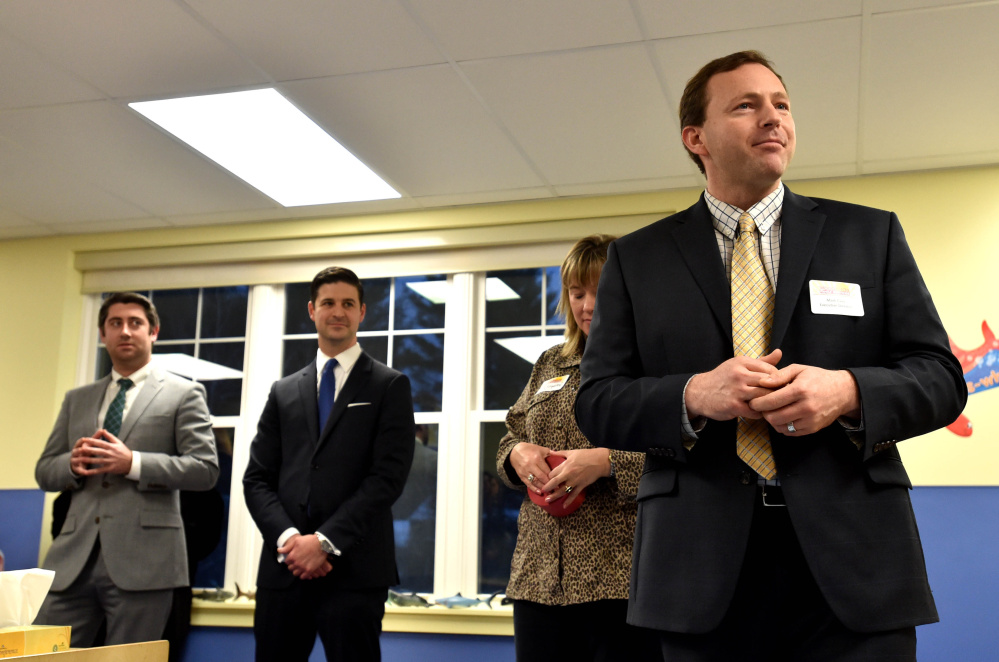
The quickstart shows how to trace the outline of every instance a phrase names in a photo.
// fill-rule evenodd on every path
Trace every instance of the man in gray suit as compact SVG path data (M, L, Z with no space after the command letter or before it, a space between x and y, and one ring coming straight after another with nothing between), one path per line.
M151 366L152 345L159 332L159 319L152 301L137 293L113 293L103 302L99 315L99 331L112 363L111 374L94 383L67 392L54 428L36 467L36 479L42 490L74 492L63 528L54 541L42 566L56 572L53 584L35 623L72 626L71 647L91 647L102 620L107 622L106 645L161 639L171 607L174 588L188 585L187 559L178 490L207 490L213 488L220 470L203 386Z

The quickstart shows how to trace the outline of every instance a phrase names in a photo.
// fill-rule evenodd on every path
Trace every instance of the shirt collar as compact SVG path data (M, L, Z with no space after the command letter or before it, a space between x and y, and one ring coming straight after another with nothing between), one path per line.
M705 190L704 195L711 215L714 228L728 238L734 240L737 232L739 218L744 211L750 215L756 222L758 231L761 236L767 234L781 215L785 188L781 183L777 189L747 210L742 210L718 199Z
M127 377L133 384L133 388L137 390L150 375L152 368L152 363L151 361ZM112 367L111 374L111 383L116 386L117 386L119 380L124 377L114 369Z
M318 373L321 375L328 360L332 358L336 358L342 369L345 374L349 373L363 351L359 343L355 343L354 345L336 355L336 357L330 357L324 354L321 349L317 350L316 364Z

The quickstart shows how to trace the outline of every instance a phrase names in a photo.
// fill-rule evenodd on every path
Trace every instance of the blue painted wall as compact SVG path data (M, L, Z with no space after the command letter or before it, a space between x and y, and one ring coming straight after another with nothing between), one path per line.
M912 492L913 505L920 527L930 580L941 617L941 623L918 628L920 662L992 662L999 659L999 493L999 487L919 487ZM383 659L394 662L433 659L473 659L485 662L513 660L512 638L504 637L396 633L385 633L382 638ZM0 490L0 548L6 553L9 569L33 567L37 559L43 503L43 494L36 490ZM207 662L219 659L222 651L227 659L253 659L252 631L247 628L195 628L188 643L184 662ZM318 644L311 659L317 661L324 659Z

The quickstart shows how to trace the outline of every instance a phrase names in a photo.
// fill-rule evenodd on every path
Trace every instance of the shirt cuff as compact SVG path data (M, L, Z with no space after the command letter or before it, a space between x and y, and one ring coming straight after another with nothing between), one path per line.
M300 533L296 527L290 527L283 532L279 537L277 543L277 548L282 548L293 535L299 535ZM284 563L286 558L284 554L278 553L277 557L278 563Z
M132 462L130 470L125 476L125 478L138 482L141 477L141 452L132 450Z
M686 410L685 399L686 389L694 376L690 377L684 386L681 402L681 419L682 437L685 448L690 450L698 439L697 433L703 430L706 425L707 419L703 417L698 417L691 421Z

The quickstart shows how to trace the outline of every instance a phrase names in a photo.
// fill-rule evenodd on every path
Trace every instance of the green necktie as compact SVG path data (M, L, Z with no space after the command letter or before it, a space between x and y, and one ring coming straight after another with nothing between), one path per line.
M117 437L121 427L126 400L126 392L133 386L133 382L129 379L123 378L118 380L119 390L115 397L110 404L104 419L104 429L111 434Z

